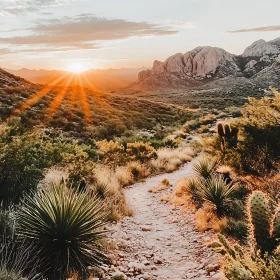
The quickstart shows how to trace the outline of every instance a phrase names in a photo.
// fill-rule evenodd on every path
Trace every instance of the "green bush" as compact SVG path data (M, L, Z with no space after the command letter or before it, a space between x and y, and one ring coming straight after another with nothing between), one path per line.
M222 156L225 162L234 167L240 172L251 173L259 175L263 175L279 168L280 154L280 141L277 140L280 138L280 117L279 113L280 109L280 95L276 90L272 89L275 94L275 97L265 97L258 100L253 98L249 98L249 104L245 106L242 117L237 123L240 129L238 140L236 147L227 147L223 152Z
M52 165L53 159L53 155L51 147L48 144L41 141L39 136L35 134L25 134L21 136L14 136L10 142L6 143L0 138L0 200L6 208L11 202L18 203L20 199L25 192L29 192L35 189L38 183L43 177L43 169Z
M142 162L144 162L151 159L156 157L156 150L149 144L151 143L137 142L135 143L127 143L126 154L128 158L129 159L133 161L136 160Z
M248 226L246 221L233 219L234 218L229 218L226 223L227 224L223 226L221 231L222 233L235 238L241 242L242 243L244 243L246 241L248 234Z
M92 196L86 192L79 193L67 188L64 186L53 186L53 187L41 190L33 196L26 196L18 213L18 233L22 236L32 245L33 252L37 252L38 268L48 280L65 279L72 277L75 272L83 279L89 276L89 266L94 267L99 267L105 259L105 255L101 252L97 242L104 236L104 230L102 229L105 224L106 214L103 209L103 206L97 198Z

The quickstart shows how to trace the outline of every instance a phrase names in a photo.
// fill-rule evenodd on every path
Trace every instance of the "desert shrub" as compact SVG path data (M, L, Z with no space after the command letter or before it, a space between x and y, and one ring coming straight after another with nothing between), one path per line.
M97 242L104 236L104 232L102 228L105 223L106 214L102 205L98 199L86 192L80 193L74 191L63 186L54 186L46 190L42 189L33 196L26 196L18 213L18 232L32 245L32 252L37 252L38 267L47 279L66 279L77 273L80 277L85 278L89 276L88 266L96 267L100 266L105 258L99 247Z
M137 161L132 161L134 162L129 162L127 165L128 170L133 176L136 181L140 179L148 177L150 174L150 169L148 167L141 163Z
M9 143L3 141L3 139L0 139L0 199L6 207L11 202L18 203L24 192L29 192L35 189L40 180L43 178L43 169L52 165L54 159L52 146L48 143L42 142L38 134L29 134L19 136L14 136Z
M185 188L186 192L187 192L191 195L194 200L199 199L198 194L197 196L200 186L200 182L199 178L198 178L194 176L190 176L192 177L188 177L185 181Z
M107 195L109 191L109 189L107 185L103 183L99 183L97 182L94 186L93 190L96 195L101 199L105 199L105 198Z
M98 150L100 157L101 160L106 164L115 164L122 163L124 158L124 148L119 142L111 141L113 140L107 141L108 140L104 140L96 142L96 144L99 150Z
M238 220L233 218L229 218L224 226L222 227L221 232L222 233L227 235L233 237L241 242L241 243L246 242L246 241L248 234L248 226L246 221L242 220Z
M259 251L252 251L252 249L242 248L241 246L237 245L232 246L223 235L219 235L219 240L224 247L226 251L227 256L226 260L226 264L224 268L224 272L227 278L233 280L243 280L264 279L278 280L280 273L280 264L279 266L280 257L279 252L276 252L271 255L266 253L261 255Z
M126 153L128 158L129 159L133 161L133 160L137 160L141 162L144 162L151 159L156 157L156 150L149 144L151 143L138 142L134 142L136 143L127 143Z
M240 172L259 174L260 175L268 173L278 168L280 156L280 142L276 140L280 138L280 113L279 115L280 107L280 95L276 90L272 89L275 94L275 97L265 97L259 100L253 98L249 98L249 104L245 106L242 118L237 122L240 129L237 145L238 146L226 149L222 155L225 161L236 168Z
M88 153L87 153L83 150L81 146L74 142L71 146L71 150L69 151L62 152L62 161L65 166L67 170L68 175L68 179L70 183L73 188L78 188L82 180L93 172L93 170L96 165L89 157Z

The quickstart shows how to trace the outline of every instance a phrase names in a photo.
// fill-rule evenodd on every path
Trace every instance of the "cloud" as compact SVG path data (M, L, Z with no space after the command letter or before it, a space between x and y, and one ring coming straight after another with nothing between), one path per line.
M242 29L230 31L227 32L229 33L237 33L254 32L263 32L276 31L280 31L280 25L276 25L272 26L261 27L246 29Z
M42 8L45 8L51 6L51 7L65 4L70 1L68 0L0 0L0 4L1 8L0 15L5 16L10 16L21 15L30 12L38 11Z
M0 56L12 53L14 52L9 49L5 48L0 48Z
M126 39L127 38L137 36L157 36L170 35L179 32L170 26L160 26L152 23L127 21L123 19L115 19L99 18L90 14L83 14L75 18L65 17L62 19L53 19L38 23L31 28L26 30L31 34L23 36L4 37L0 38L0 43L9 45L20 46L37 47L45 47L57 50L57 48L62 50L66 48L74 49L86 49L97 48L102 41Z

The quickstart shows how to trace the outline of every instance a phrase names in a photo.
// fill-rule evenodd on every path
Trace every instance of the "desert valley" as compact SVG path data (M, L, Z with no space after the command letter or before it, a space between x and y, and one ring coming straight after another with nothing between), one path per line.
M198 27L187 21L169 20L183 15L167 1L158 6L158 15L151 11L144 17L146 6L139 2L137 6L143 13L143 21L134 14L134 8L127 3L126 9L112 9L109 0L100 3L84 0L91 12L95 9L101 16L89 13L76 0L62 1L41 0L20 2L15 0L13 6L7 1L0 1L3 16L6 20L0 33L0 256L0 280L137 280L200 280L280 280L280 41L278 24L265 27L235 29L222 36L220 23L210 32L205 24L201 31L202 15L194 19ZM231 51L221 47L232 34L242 36L256 32L259 37L246 45L232 41ZM219 46L192 45L195 41L212 42L206 32L211 33ZM188 6L196 14L198 4L191 0ZM219 7L224 13L228 8L221 3ZM227 25L230 21L230 17L221 19ZM24 29L18 25L23 21L27 23ZM187 42L183 47L175 42ZM238 54L231 53L239 46ZM92 61L101 67L92 67ZM32 20L27 19L26 15L33 16ZM162 16L164 23L158 24Z

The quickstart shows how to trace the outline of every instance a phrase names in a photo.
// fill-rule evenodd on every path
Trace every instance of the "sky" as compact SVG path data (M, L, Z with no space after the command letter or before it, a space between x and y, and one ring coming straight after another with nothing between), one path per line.
M163 60L176 53L184 53L198 46L210 46L221 47L234 54L241 54L247 46L260 39L270 40L280 36L279 0L165 0L0 0L0 67L11 69L27 68L32 69L49 69L68 70L72 68L93 69L148 67L152 66L154 60Z

